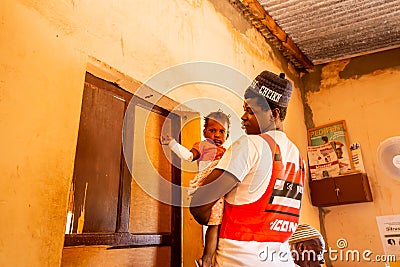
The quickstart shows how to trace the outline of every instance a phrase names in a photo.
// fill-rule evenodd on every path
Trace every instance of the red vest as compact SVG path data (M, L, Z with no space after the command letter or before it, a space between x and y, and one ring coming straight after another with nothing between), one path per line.
M266 190L259 200L251 203L240 205L235 205L225 202L224 214L220 231L220 237L233 240L267 242L285 242L297 228L299 219L301 200L303 192L304 179L305 175L303 160L299 156L299 169L295 172L295 164L288 162L285 167L282 163L280 149L273 138L266 134L262 134L261 136L270 146L272 153L273 163L271 179Z

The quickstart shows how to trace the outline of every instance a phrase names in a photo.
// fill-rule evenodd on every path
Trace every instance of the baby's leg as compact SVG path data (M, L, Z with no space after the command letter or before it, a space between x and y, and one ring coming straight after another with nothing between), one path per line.
M205 243L203 255L202 260L202 267L210 267L212 262L213 256L217 248L219 232L219 227L222 221L222 217L224 206L224 198L220 198L213 206L208 224L208 228L206 232L205 239Z
M219 225L209 225L207 231L206 230L205 243L204 250L202 258L202 267L210 267L211 265L213 256L217 248L219 231Z

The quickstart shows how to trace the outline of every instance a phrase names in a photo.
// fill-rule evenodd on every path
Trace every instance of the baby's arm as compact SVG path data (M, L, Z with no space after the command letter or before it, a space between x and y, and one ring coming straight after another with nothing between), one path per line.
M173 138L167 135L165 136L161 136L160 139L160 143L163 145L168 145L171 150L180 158L187 161L192 161L198 159L200 156L199 152L195 149L193 148L190 150L180 144Z

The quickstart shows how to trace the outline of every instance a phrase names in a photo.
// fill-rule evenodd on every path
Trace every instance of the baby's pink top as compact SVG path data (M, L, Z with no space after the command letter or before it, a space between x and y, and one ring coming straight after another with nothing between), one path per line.
M218 160L222 157L226 150L224 147L220 146L216 146L216 145L211 142L213 141L203 140L205 141L198 142L193 145L193 149L194 148L199 152L200 156L198 160L196 161L211 161Z

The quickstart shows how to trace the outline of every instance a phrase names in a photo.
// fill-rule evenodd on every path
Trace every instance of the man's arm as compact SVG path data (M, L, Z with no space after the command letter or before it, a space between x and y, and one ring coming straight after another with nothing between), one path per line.
M215 169L207 176L202 185L196 191L193 195L190 206L190 211L191 213L198 223L205 225L208 223L211 212L211 208L219 198L225 195L229 192L236 186L239 181L234 175L228 172L219 169Z

